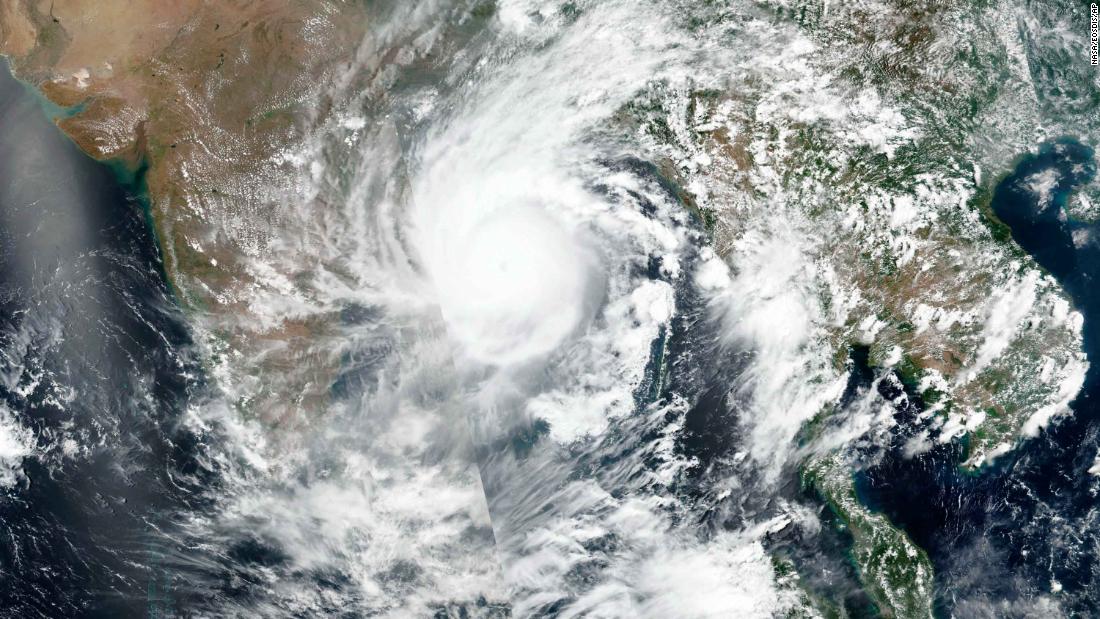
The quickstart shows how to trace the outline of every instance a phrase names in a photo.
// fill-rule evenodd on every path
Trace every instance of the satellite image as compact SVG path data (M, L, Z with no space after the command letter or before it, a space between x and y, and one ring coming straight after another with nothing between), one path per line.
M1100 191L1095 150L1100 144L1100 13L1096 3L1073 0L0 0L0 619L71 618L923 618L946 619L1100 617L1100 362Z

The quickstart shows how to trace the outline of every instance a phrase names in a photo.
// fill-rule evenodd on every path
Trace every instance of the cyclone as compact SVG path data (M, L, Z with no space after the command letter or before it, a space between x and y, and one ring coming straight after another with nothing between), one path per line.
M7 0L0 12L0 220L0 616L617 618L1004 617L1094 616L1097 612L1100 467L1098 246L1100 83L1083 59L1082 8L1067 1L507 0L208 2Z
M551 352L582 326L586 307L591 306L596 269L587 246L536 201L539 196L507 195L508 186L500 187L488 180L479 195L466 196L460 189L448 203L417 210L416 232L417 247L433 283L444 320L469 357L480 362L503 365L521 362Z

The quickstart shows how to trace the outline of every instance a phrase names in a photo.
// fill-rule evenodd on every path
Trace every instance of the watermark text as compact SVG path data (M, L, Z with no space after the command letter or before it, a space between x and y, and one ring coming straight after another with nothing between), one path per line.
M1090 6L1090 29L1089 33L1090 55L1090 62L1092 66L1096 66L1100 65L1100 48L1097 47L1100 42L1100 10L1097 3L1093 2Z

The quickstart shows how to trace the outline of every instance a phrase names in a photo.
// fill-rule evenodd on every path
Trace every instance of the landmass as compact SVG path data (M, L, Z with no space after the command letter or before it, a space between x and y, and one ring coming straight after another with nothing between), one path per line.
M325 400L337 362L310 352L306 343L328 331L325 317L272 314L255 301L264 295L305 294L300 290L276 290L255 258L272 251L270 235L284 217L285 197L296 194L294 166L278 155L326 112L323 85L347 68L367 30L365 11L354 3L325 1L281 2L269 0L152 2L121 0L16 0L0 5L0 52L9 58L15 75L38 89L59 112L55 122L91 157L118 165L144 193L161 248L167 277L183 307L189 312L219 386L242 408L276 426L302 424L303 412ZM280 278L291 289L292 272Z
M874 512L861 504L856 494L849 466L838 454L814 461L803 469L803 484L819 493L850 533L853 540L852 558L857 565L862 583L884 617L913 618L932 618L933 594L933 569L927 554L904 533L893 526L885 516Z
M963 468L977 471L1069 412L1090 364L1082 349L1082 317L1058 283L1019 248L989 208L994 186L1011 171L1018 156L1061 134L1096 135L1097 114L1084 111L1098 91L1083 62L1039 67L1028 46L1061 46L1056 57L1083 53L1071 45L1081 39L1053 40L1042 32L1072 30L1083 16L1080 8L1050 4L1019 24L1008 2L762 2L754 19L716 8L711 19L696 19L688 27L728 31L733 38L768 23L784 32L734 66L731 84L703 84L687 92L654 86L619 115L623 129L641 136L711 234L714 247L743 283L744 345L791 363L775 381L786 385L782 400L756 403L760 419L744 421L750 428L780 414L803 421L804 428L836 413L853 347L870 347L870 363L878 374L893 373L922 398L924 430L906 446L912 456L949 441L966 446ZM931 605L931 565L900 529L859 503L853 491L850 441L885 422L865 417L843 426L844 433L825 435L803 455L802 478L853 532L855 561L865 585L884 613L894 616L927 616ZM1098 190L1095 183L1074 197L1069 216L1091 219ZM1043 199L1043 179L1035 179L1036 199ZM800 396L798 384L817 385Z

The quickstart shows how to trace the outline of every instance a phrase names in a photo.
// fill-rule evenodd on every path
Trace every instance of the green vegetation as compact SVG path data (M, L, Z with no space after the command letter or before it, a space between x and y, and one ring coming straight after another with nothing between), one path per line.
M853 540L852 557L856 564L862 583L885 617L912 619L932 616L933 590L933 568L927 555L901 530L893 526L885 516L872 511L859 502L852 477L846 462L839 453L807 462L802 471L802 484L818 493L842 523L848 528Z

